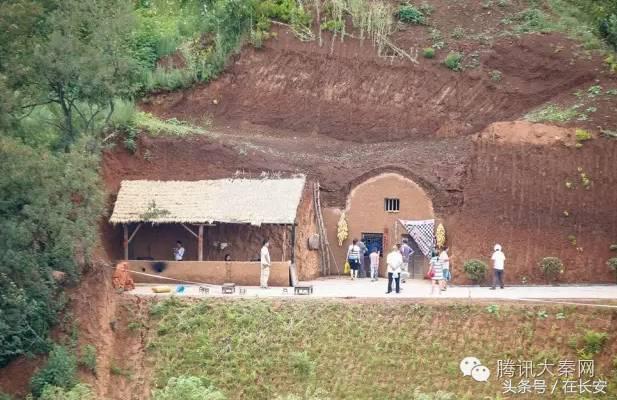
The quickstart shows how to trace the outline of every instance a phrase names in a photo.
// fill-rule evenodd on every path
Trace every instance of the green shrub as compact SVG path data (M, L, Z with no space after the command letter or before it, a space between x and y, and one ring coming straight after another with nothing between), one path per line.
M599 31L603 39L611 46L617 51L617 14L613 14L601 20L599 24Z
M575 132L576 141L580 143L581 142L587 141L592 139L593 138L592 134L588 131L583 129L577 128Z
M0 392L0 400L12 400L12 397L9 395L2 392Z
M424 48L423 51L423 57L428 58L426 59L431 59L435 57L435 49L431 47L427 48Z
M607 265L611 271L612 270L616 275L616 280L617 278L617 257L612 257L614 258L610 258L607 262Z
M31 389L35 397L40 397L46 385L50 385L66 389L70 389L78 383L76 376L77 364L77 359L68 348L60 345L54 345L49 355L49 357L45 365L35 373L31 380Z
M535 32L547 32L551 30L551 27L548 21L546 14L539 9L535 8L531 8L524 10L515 16L515 20L520 23L517 27L517 31L522 33Z
M311 377L314 373L315 367L315 362L310 359L308 353L304 352L295 352L291 354L290 363L293 370L299 375L305 378Z
M479 260L470 260L465 262L463 268L469 279L476 283L480 283L485 280L486 274L488 269L487 264Z
M412 24L423 24L426 22L426 18L423 12L419 9L412 5L408 4L400 5L396 14L396 15L401 22Z
M608 338L608 334L607 333L592 331L594 330L588 330L583 337L583 349L584 355L590 358L600 353L606 342Z
M192 376L181 376L176 378L170 378L165 388L156 390L153 391L153 400L224 400L226 399L225 395L221 392L208 385L200 378Z
M553 282L557 280L560 275L564 272L564 267L562 262L559 258L555 257L547 257L542 259L540 263L540 267L541 271L547 280L549 282Z
M321 24L321 28L328 31L333 32L341 32L343 28L343 22L338 20L327 20Z
M59 387L49 385L45 387L43 391L39 400L94 400L96 399L89 386L84 384L78 384L69 390Z
M87 369L94 374L96 374L97 356L97 351L95 346L89 344L84 346L79 362L79 364Z
M454 71L460 71L463 69L462 68L461 64L463 59L463 55L462 53L451 51L453 52L449 52L444 61L444 64L450 69Z
M0 138L0 164L3 170L0 179L0 299L0 368L19 355L49 351L48 330L56 321L58 310L64 307L66 299L51 276L52 270L58 270L65 273L67 284L77 282L82 268L90 264L90 252L98 236L97 222L103 208L103 199L98 170L100 165L98 156L86 150L83 142L76 144L70 153L53 153L41 148L33 149L7 138Z

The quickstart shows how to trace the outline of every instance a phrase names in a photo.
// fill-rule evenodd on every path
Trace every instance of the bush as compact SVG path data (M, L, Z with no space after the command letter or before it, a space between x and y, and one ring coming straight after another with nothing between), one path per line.
M96 374L97 358L97 353L96 348L92 345L89 344L84 346L79 362L79 364L87 369L94 374Z
M71 152L55 154L40 148L35 150L5 138L0 138L0 164L3 170L0 178L0 275L0 367L21 354L31 354L48 351L47 331L56 321L57 311L64 306L64 297L59 295L59 289L51 274L53 270L64 272L68 284L77 282L82 268L90 263L90 252L98 235L98 219L102 212L103 202L100 182L98 157L85 150L82 145L75 145Z
M462 69L461 63L463 58L463 54L458 52L450 52L447 56L444 61L444 64L450 69L454 71L461 71Z
M45 387L39 400L95 400L95 397L91 390L90 386L83 384L78 384L69 390L60 387L52 386L47 386Z
M596 332L588 329L583 337L584 353L587 357L592 357L600 353L608 338L608 334L601 332Z
M564 267L562 262L559 258L555 257L546 257L541 260L540 265L541 270L548 282L553 282L557 280L560 274L564 273Z
M547 16L540 10L536 8L532 8L521 11L515 18L520 24L517 28L517 31L525 33L532 32L546 32L550 31L550 26L548 22Z
M617 51L617 14L613 14L601 20L599 26L599 31L604 40Z
M470 280L471 280L475 283L482 283L485 279L488 268L487 264L479 260L470 260L465 262L463 267L465 272Z
M612 270L616 275L616 280L617 278L617 257L612 257L614 258L610 258L607 262L607 265L611 271Z
M580 143L581 142L587 141L592 139L593 138L592 134L588 131L583 129L577 128L575 132L576 141Z
M400 5L396 14L397 18L402 22L412 24L423 24L426 22L426 18L423 12L419 9L412 5L408 4Z
M165 388L153 391L153 400L225 400L226 398L223 393L206 384L201 378L193 376L181 376L176 378L170 378Z
M426 59L431 59L435 57L435 49L431 47L427 48L424 48L423 51L423 57L428 58Z
M31 380L31 389L35 397L40 397L47 385L55 386L59 388L70 389L78 383L76 378L77 362L76 358L66 346L55 345L54 346L45 365L35 373Z
M308 353L304 352L296 352L291 354L291 361L290 359L291 366L296 373L301 376L307 378L313 375L315 368L315 363L309 357Z

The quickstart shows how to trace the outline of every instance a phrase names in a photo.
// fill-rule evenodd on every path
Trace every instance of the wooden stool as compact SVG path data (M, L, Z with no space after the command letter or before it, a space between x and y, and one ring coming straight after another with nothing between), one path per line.
M225 294L234 294L235 292L235 283L224 283L222 286L222 293Z
M247 291L247 289L245 288L239 288L239 294L241 295L245 295Z
M294 289L294 293L297 295L308 295L313 293L313 286L311 285L309 286L296 286Z

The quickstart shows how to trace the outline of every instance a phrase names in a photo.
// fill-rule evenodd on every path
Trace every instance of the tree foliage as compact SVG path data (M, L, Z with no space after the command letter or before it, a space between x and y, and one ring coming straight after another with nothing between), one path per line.
M131 3L119 0L79 0L45 1L11 0L5 10L0 26L18 26L5 34L6 40L15 39L12 45L4 46L0 54L6 55L11 64L0 65L0 73L10 80L13 94L19 93L19 97L11 99L9 111L17 121L37 107L48 106L61 117L51 121L61 134L58 145L65 150L76 141L79 133L93 131L97 118L109 119L113 110L113 100L118 97L125 98L131 97L137 88L138 71L136 60L130 49L130 41L134 26L134 21ZM11 23L13 19L18 19L19 24ZM37 28L26 28L33 23ZM34 11L26 12L30 7Z
M55 154L45 150L35 150L8 138L0 139L0 165L4 166L0 178L0 367L19 354L38 352L47 348L47 330L55 320L56 311L63 305L62 296L58 296L58 287L51 274L53 270L65 272L69 282L76 282L82 266L86 264L97 235L97 221L102 209L102 200L98 172L98 157L77 147L70 153Z

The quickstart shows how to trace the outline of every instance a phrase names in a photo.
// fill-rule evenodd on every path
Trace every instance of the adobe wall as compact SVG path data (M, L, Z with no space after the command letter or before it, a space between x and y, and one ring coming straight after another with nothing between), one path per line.
M330 244L338 265L341 270L345 261L347 249L353 239L360 238L362 233L382 233L384 237L384 249L388 250L395 243L401 240L402 236L406 234L405 229L398 223L399 219L421 220L434 218L433 208L431 200L420 186L411 180L395 173L384 173L366 180L352 189L348 196L345 210L334 208L324 208L324 219ZM337 236L337 226L340 216L344 211L346 215L349 233L348 239L339 247ZM384 198L400 198L400 212L386 212L384 208ZM384 257L380 264L380 276L384 275L386 267Z
M219 285L228 282L244 286L260 286L260 264L256 262L188 261L177 262L173 261L166 261L166 268L160 273L153 268L155 261L129 260L130 271L142 272L168 278ZM273 262L270 271L269 286L289 286L289 262ZM136 274L132 274L136 283L169 283L172 281Z

